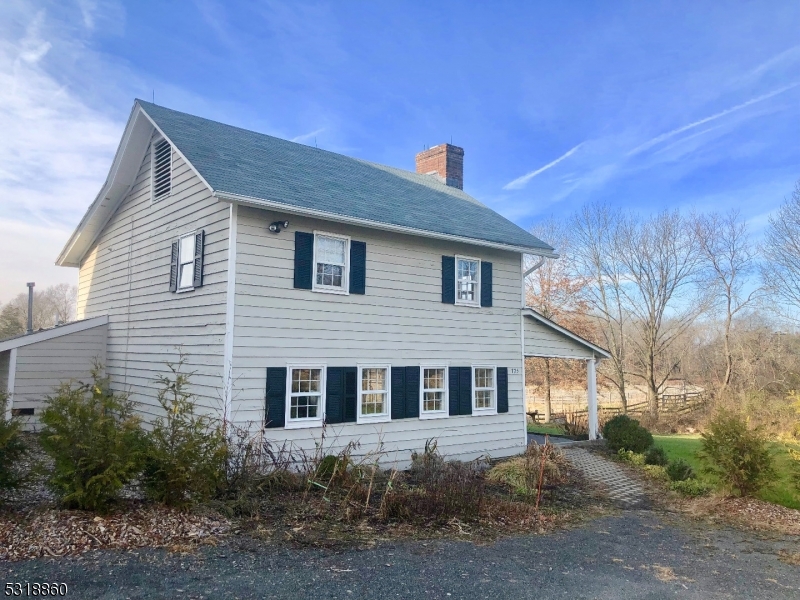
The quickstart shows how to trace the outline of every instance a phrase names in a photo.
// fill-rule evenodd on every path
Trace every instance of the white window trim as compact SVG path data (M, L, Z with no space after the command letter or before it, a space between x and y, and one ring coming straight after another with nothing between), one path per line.
M435 364L421 364L420 369L419 409L419 419L428 419L449 418L449 369L448 365L437 363ZM443 409L440 411L424 411L424 392L426 391L424 387L424 369L444 369L444 388Z
M349 236L314 230L314 247L312 269L312 291L343 295L349 295L350 246L351 239ZM340 239L345 241L345 259L342 288L317 284L317 256L316 252L317 248L316 242L318 236L322 236Z
M150 168L150 189L151 204L155 204L169 198L173 193L173 178L174 156L174 149L170 141L160 135L155 137L151 140L150 157L151 161ZM155 145L162 141L166 141L170 147L170 162L169 166L170 178L170 189L169 193L156 199L155 194Z
M178 272L177 277L178 279L176 293L183 293L193 291L195 289L193 285L194 279L194 262L195 258L194 254L194 250L196 242L196 237L198 230L190 233L185 234L178 237ZM192 238L192 249L193 247L191 262L193 266L192 272L191 285L184 287L180 287L181 279L181 273L183 264L189 264L187 263L182 263L181 250L181 244L182 240L188 238Z
M366 423L381 423L391 421L391 365L387 364L381 364L365 363L363 364L358 364L357 377L357 423L361 424ZM376 368L386 369L386 392L385 413L381 414L362 415L362 396L364 392L362 388L362 375L363 369Z
M480 307L481 275L481 261L479 258L460 255L455 255L455 304L461 306ZM459 260L472 261L477 262L475 300L473 301L459 300L459 292L458 288L459 284L458 271L458 266Z
M497 369L496 365L478 364L473 364L471 369L472 411L473 416L478 415L497 414L497 406L498 402L497 397ZM476 397L477 387L475 384L475 370L479 368L492 369L493 371L493 398L493 406L490 408L476 408ZM490 389L488 388L480 388L483 389Z
M327 364L292 363L287 365L285 404L285 412L284 429L293 429L317 427L322 427L324 420L326 396L326 378ZM321 384L320 400L320 404L317 418L290 419L292 372L295 369L320 369L321 373L320 386Z

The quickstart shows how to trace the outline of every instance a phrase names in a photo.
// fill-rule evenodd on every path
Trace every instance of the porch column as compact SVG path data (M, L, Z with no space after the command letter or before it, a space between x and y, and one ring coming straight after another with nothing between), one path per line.
M13 400L15 385L15 380L17 356L17 348L10 349L9 364L9 370L7 376L7 398L4 416L6 420L10 420L12 416Z
M589 359L587 362L587 379L588 401L588 418L589 440L596 440L598 432L598 408L597 397L596 374L596 359Z

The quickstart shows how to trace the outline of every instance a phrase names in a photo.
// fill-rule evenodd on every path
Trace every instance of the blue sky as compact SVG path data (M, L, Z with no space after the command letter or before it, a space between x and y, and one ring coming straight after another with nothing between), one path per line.
M134 98L152 99L165 106L396 167L412 169L415 152L448 140L465 148L465 190L525 228L544 216L567 214L588 200L603 200L645 212L666 207L725 210L740 208L757 236L800 174L800 2L781 2L359 2L104 2L100 0L4 1L0 6L0 253L0 302L24 290L24 281L36 280L39 285L76 280L76 270L53 267L54 258L103 183Z

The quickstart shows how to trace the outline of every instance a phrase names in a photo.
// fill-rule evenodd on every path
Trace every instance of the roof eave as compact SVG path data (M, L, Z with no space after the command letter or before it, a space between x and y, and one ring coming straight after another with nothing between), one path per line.
M273 209L292 214L319 218L381 230L476 245L525 254L535 255L550 258L559 258L557 253L540 248L495 242L491 241L448 234L387 223L308 208L291 205L277 201L254 197L250 197L218 190L211 194L222 201L233 202L247 206Z

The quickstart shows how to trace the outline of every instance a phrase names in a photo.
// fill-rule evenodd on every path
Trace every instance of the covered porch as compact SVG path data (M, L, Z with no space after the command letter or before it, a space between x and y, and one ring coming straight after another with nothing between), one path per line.
M587 369L587 395L589 440L598 439L598 410L596 366L600 359L611 357L607 351L548 319L533 309L525 307L522 312L522 345L524 358L539 358L564 359L585 361Z

